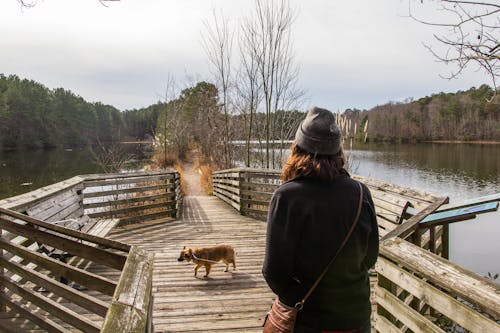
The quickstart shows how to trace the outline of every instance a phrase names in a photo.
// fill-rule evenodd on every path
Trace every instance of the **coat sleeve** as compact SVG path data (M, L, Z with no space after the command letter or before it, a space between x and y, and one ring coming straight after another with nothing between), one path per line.
M366 255L364 259L364 264L367 269L372 268L375 264L379 254L379 242L378 223L377 225L375 206L368 188L365 188L367 195L367 213L369 217L371 227L371 231L368 240L368 245Z
M294 233L294 227L292 221L290 221L290 207L282 194L276 191L271 200L269 208L267 224L266 244L266 248L262 272L265 279L272 291L279 296L282 295L292 280L295 254Z

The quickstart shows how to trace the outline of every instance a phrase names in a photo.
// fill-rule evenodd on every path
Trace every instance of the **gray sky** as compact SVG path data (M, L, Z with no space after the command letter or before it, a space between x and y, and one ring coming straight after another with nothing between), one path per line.
M221 9L234 27L240 19L252 11L253 0L123 0L104 7L96 0L40 0L35 8L22 10L16 0L0 0L0 73L14 74L37 81L51 88L61 87L68 89L90 101L100 101L123 110L147 106L159 100L165 91L169 74L180 84L184 85L201 80L211 80L205 53L201 44L201 34L204 28L203 20L211 20L213 8ZM459 79L450 81L440 78L439 74L448 74L452 69L436 61L421 42L432 42L433 28L419 24L404 16L408 10L408 2L400 0L361 1L308 0L291 2L299 11L292 33L296 59L301 68L299 85L306 90L308 99L305 106L316 105L335 110L349 108L366 108L409 97L419 98L433 93L463 90L489 82L485 74L470 68ZM432 18L436 12L427 12L422 14Z

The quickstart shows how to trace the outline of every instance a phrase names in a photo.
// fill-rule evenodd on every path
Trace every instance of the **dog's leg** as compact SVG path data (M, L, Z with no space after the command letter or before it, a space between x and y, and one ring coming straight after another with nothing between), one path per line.
M210 273L211 265L205 265L206 272L205 277L208 277L209 273Z
M229 267L229 263L227 262L225 262L226 266L225 270L224 271L224 272L228 272Z
M232 260L233 270L237 269L236 268L235 259Z
M195 266L194 273L195 278L197 276L197 272L198 270L201 266L202 265L198 264Z

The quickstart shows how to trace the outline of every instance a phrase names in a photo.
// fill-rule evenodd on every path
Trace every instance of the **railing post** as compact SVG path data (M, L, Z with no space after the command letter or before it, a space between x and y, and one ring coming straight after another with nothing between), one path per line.
M243 213L243 209L242 192L243 188L242 186L244 179L242 176L243 175L243 171L241 170L242 169L238 170L238 186L240 202L239 211L240 215L244 215Z

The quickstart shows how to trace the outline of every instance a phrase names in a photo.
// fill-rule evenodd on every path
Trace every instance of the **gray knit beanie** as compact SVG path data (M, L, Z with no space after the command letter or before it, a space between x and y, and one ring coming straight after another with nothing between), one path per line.
M309 111L296 132L295 143L302 149L310 153L315 153L323 155L334 155L338 153L340 149L341 137L341 132L335 120L335 116L328 110L316 107L312 107Z

